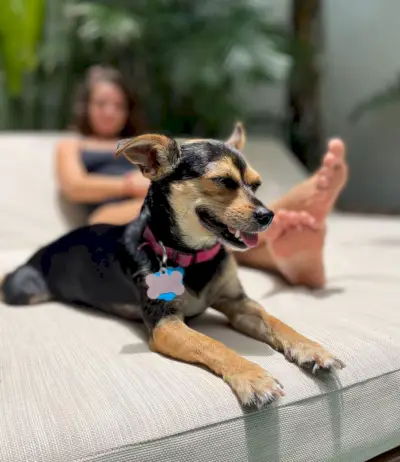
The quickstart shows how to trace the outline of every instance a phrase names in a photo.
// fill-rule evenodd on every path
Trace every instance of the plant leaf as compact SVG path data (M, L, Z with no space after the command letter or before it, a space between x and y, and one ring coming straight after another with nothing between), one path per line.
M2 5L2 11L0 17L0 52L6 79L7 85L11 94L16 95L20 93L22 86L22 78L25 71L34 69L38 62L37 55L38 44L43 24L44 4L44 0L9 0Z
M396 102L400 101L400 74L395 82L376 92L364 100L357 104L351 112L349 116L349 121L352 123L356 123L360 120L362 116L371 111L380 109Z

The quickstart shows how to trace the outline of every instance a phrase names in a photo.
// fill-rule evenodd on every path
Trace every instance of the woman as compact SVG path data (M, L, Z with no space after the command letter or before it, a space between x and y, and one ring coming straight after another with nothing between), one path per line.
M81 135L78 139L65 139L60 142L57 151L56 171L60 187L65 196L72 201L87 204L90 212L89 223L99 223L124 224L138 214L149 186L148 180L123 157L114 159L113 155L117 139L135 136L138 132L138 123L134 124L135 104L119 73L112 69L98 67L91 69L81 91L76 108L75 124ZM345 156L345 147L341 140L336 139L329 143L327 152L323 157L321 166L315 174L295 187L270 207L276 214L273 224L262 236L257 247L246 252L234 254L239 263L254 268L278 272L288 283L317 288L325 285L325 273L323 254L326 230L326 220L347 180L348 172Z
M126 216L134 217L139 212L149 186L149 181L142 176L141 172L124 158L114 158L115 147L118 139L135 136L140 133L139 121L135 101L118 71L110 68L96 67L90 69L78 95L75 111L75 127L81 135L73 139L67 138L59 142L56 154L56 174L61 191L65 197L73 202L87 205L89 215L88 220L91 224L103 222L122 224L126 221Z

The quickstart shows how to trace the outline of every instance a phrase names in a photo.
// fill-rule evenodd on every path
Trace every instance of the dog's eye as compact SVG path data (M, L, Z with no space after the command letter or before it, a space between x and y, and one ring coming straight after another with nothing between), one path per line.
M222 186L228 189L233 190L234 190L238 189L239 185L237 181L236 182L233 178L227 177L215 177L217 178L213 178L213 180L217 185Z

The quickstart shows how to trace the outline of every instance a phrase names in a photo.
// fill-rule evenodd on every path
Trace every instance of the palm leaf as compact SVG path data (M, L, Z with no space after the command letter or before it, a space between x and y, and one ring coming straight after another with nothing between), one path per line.
M378 91L356 105L349 115L349 119L351 123L356 123L368 112L381 109L382 108L399 101L400 99L400 74L393 83Z

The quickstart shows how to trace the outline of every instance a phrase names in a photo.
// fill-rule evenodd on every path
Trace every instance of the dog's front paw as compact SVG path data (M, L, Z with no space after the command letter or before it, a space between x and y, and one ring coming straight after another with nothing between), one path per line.
M248 362L241 370L236 372L231 375L227 375L223 378L230 386L236 394L239 400L243 406L254 406L259 409L280 397L284 396L283 386L266 371L256 364Z
M317 343L316 343L306 339L305 340L296 342L289 346L285 350L285 356L288 360L297 364L303 368L311 370L314 375L320 370L327 371L334 369L342 369L346 366L342 361L329 352Z

